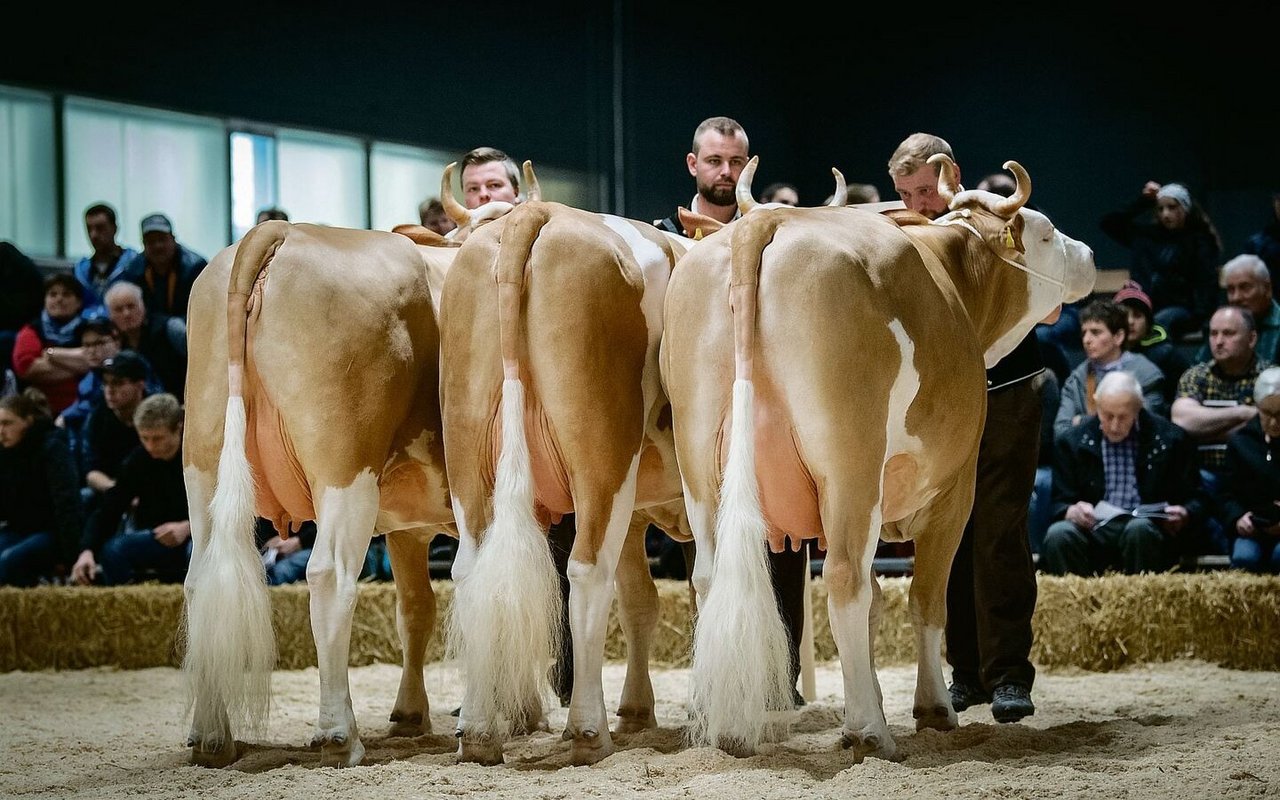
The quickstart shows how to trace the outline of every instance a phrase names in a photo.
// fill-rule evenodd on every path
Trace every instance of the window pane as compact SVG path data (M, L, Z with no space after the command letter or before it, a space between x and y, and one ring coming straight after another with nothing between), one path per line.
M540 167L536 162L532 165L544 200L557 202L587 210L597 210L599 206L596 193L592 189L592 185L587 175L578 171L549 167ZM527 186L521 188L527 192Z
M52 98L48 95L0 86L0 239L10 240L27 255L34 258L51 258L57 256L55 155L54 150L54 116Z
M272 136L242 132L233 132L230 138L231 158L232 214L232 239L238 241L256 222L258 212L264 208L277 205L277 177L275 140Z
M373 229L390 230L397 224L419 223L418 205L429 197L438 197L443 169L452 159L443 152L398 145L376 143L372 146L370 159ZM459 179L455 171L454 180Z
M277 148L280 204L289 215L291 222L307 222L353 228L366 228L366 174L364 146L358 139L282 129L277 132Z
M177 241L208 259L229 243L228 164L226 128L220 120L72 98L65 104L64 125L66 144L66 250L69 258L79 258L91 250L83 225L83 210L96 202L106 202L117 209L121 243L140 249L140 222L148 213L161 212L170 218Z

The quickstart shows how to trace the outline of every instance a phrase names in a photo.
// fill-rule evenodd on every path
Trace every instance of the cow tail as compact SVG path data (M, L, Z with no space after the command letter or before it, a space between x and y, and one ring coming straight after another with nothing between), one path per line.
M754 413L752 371L756 317L756 301L762 250L773 237L777 215L765 214L742 218L733 237L731 295L735 344L735 373L728 453L721 488L714 535L715 547L710 587L698 611L692 664L693 706L691 733L695 743L721 747L734 751L752 752L765 736L771 713L792 708L787 634L774 597L766 553L766 529L755 470Z
M534 514L534 483L525 425L525 390L518 356L521 343L521 304L525 272L534 242L548 219L543 205L528 202L513 209L504 225L497 263L500 338L504 375L501 393L501 440L495 478L492 522L480 539L471 572L455 589L450 628L450 651L459 661L465 680L464 722L471 733L505 739L513 729L539 721L560 641L562 605L559 582L545 532Z
M186 587L187 645L183 663L193 701L225 713L234 730L237 723L260 732L267 719L270 707L270 677L277 658L270 601L255 538L255 483L246 455L247 419L243 387L245 368L248 303L254 284L288 231L288 222L268 222L254 229L242 241L235 256L228 291L228 396L216 488L210 502L211 528L207 543L195 551Z

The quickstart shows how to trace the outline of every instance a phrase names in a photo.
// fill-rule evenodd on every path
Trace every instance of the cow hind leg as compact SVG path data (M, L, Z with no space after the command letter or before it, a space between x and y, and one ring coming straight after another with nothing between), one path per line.
M645 538L649 521L636 514L632 520L619 562L616 578L620 624L627 644L627 670L618 710L617 733L630 733L656 727L655 700L649 672L649 660L653 634L658 618L658 601L656 587L650 572L645 550Z
M891 759L897 748L885 721L877 678L874 671L869 632L872 616L875 575L870 571L880 531L879 503L875 497L859 498L858 506L867 510L857 513L835 509L824 515L823 524L828 533L829 548L824 564L824 580L828 588L828 609L831 629L841 659L846 709L841 745L853 750L859 759L868 755Z
M570 583L569 615L574 656L574 684L564 736L571 741L571 761L576 764L593 764L615 751L608 725L603 695L602 677L604 641L614 596L614 581L621 552L633 514L638 455L632 461L625 481L614 497L596 507L590 498L579 504L578 530L567 571ZM603 537L597 534L601 521L606 523ZM596 552L590 553L596 540L601 543Z
M391 533L387 539L397 596L396 625L402 648L403 665L399 689L390 717L390 736L414 737L430 732L429 702L424 683L424 670L427 646L435 624L436 614L436 600L429 576L429 544L435 532L425 529Z
M317 537L307 568L312 626L316 646L321 687L318 720L311 746L320 748L322 765L330 766L354 766L360 764L364 753L350 699L348 672L352 618L357 598L357 582L373 532L378 508L379 494L375 475L364 471L346 488L324 488L319 495Z

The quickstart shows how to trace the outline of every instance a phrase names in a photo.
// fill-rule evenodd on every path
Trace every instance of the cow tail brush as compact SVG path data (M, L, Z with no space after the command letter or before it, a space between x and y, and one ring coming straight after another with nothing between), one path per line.
M730 293L734 332L735 372L728 450L716 519L713 570L709 591L699 610L693 657L693 737L698 743L725 748L732 752L753 752L765 736L773 713L792 708L787 635L775 602L766 555L766 528L755 469L753 364L760 268L763 251L774 237L781 215L757 213L742 217L733 229Z
M544 205L532 201L516 207L505 219L496 264L500 348L503 372L500 405L500 448L495 474L492 523L481 538L472 571L456 589L453 629L459 632L468 703L462 709L471 733L506 738L513 722L518 729L532 727L542 716L541 698L548 689L561 634L561 602L559 581L544 532L535 515L535 490L525 423L526 373L522 374L520 356L524 325L522 306L526 274L534 243L549 219ZM502 730L486 731L474 726L499 718Z
M207 543L196 542L186 588L189 630L184 665L197 703L211 702L224 709L230 720L260 731L268 716L270 704L270 678L276 662L276 650L266 578L255 542L255 482L246 454L247 416L244 389L248 318L260 311L261 293L254 290L291 226L283 221L271 221L254 228L239 244L231 271L227 303L228 395L216 488L209 505L211 528Z

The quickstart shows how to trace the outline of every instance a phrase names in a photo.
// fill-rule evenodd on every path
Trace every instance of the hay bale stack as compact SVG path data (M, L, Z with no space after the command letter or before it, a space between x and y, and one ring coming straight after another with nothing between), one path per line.
M1109 670L1132 664L1192 657L1239 669L1280 670L1280 578L1225 572L1086 578L1040 576L1032 660L1040 666ZM102 667L136 668L180 665L183 650L179 633L183 599L180 585L148 585L112 588L43 587L32 589L0 588L0 671ZM395 589L391 583L362 583L352 630L350 664L399 663L401 658L395 626ZM310 625L309 593L304 583L270 589L281 669L299 669L317 664ZM655 665L688 666L693 617L687 583L658 580L660 615L650 658ZM878 664L912 663L917 656L908 607L909 578L884 578L883 616L874 646ZM836 651L827 620L826 592L821 579L813 580L815 655L820 662L836 658ZM437 599L437 629L427 649L430 661L443 657L441 628L447 619L453 584L449 581L433 581ZM605 659L623 660L627 653L615 610L608 625Z

